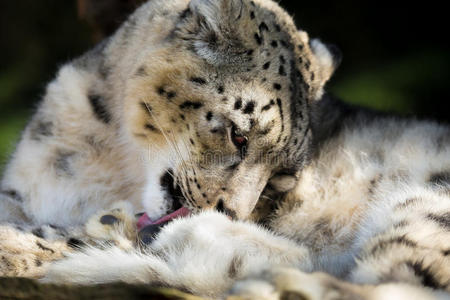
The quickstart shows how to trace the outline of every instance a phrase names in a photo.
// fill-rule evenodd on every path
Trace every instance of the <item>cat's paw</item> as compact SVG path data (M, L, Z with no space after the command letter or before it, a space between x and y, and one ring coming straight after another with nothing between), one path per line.
M90 239L98 243L104 242L111 243L122 249L127 250L132 249L135 244L137 233L136 223L137 219L132 211L132 207L130 204L123 202L118 202L108 210L104 210L100 211L91 217L85 226L85 230Z
M43 239L44 232L28 232L18 227L5 225L0 227L0 276L7 276L35 278L43 277L48 267L49 263L63 258L65 253L71 250L64 240L59 240L52 241Z

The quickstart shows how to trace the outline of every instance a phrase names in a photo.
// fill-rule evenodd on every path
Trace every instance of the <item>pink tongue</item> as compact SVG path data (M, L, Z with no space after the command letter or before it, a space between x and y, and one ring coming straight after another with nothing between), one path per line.
M138 219L137 226L139 230L146 226L151 225L156 225L164 223L177 218L186 216L190 214L190 212L188 208L183 207L175 211L170 214L163 217L155 221L153 221L149 218L147 214L145 213Z

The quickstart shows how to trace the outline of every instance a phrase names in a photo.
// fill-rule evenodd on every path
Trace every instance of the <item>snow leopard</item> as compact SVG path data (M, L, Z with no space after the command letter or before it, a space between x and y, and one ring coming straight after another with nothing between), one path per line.
M54 283L89 285L118 281L176 288L202 297L237 299L450 299L450 129L448 125L379 113L348 105L325 92L325 86L340 62L339 51L297 28L288 13L272 0L150 0L134 12L117 32L84 55L63 66L48 87L41 103L25 130L2 178L0 200L0 275L28 277Z

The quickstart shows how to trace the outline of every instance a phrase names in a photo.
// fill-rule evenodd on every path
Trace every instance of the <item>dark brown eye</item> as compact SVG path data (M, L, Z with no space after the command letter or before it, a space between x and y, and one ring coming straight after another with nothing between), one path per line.
M248 138L239 131L235 125L234 124L231 130L231 139L234 145L241 151L246 146L248 142Z

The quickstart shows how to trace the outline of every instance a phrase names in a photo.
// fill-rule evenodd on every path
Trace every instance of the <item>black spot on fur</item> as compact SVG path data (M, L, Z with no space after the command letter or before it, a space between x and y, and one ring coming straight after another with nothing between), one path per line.
M74 238L70 238L67 242L67 244L70 248L75 249L79 249L86 245L84 242L78 239Z
M242 105L242 100L243 99L239 98L235 101L234 105L234 109L236 110L241 109Z
M416 203L422 199L416 198L409 198L404 201L404 202L398 204L393 208L396 209L404 209Z
M115 224L119 222L119 219L113 215L103 215L99 220L101 224L106 225L111 225Z
M398 222L393 225L393 228L397 228L396 229L408 226L409 224L410 223L406 220L401 220L403 221Z
M194 109L198 109L202 107L204 105L200 102L194 102L190 101L186 101L181 104L178 106L182 109L190 108Z
M106 124L108 124L111 120L111 116L107 109L107 104L105 98L99 95L95 94L91 94L87 96L92 107L94 114L97 118L98 119Z
M311 65L309 60L306 60L304 65L307 71L308 70L309 72L310 66Z
M218 89L217 88L219 94L223 94L224 92L224 87L223 86L219 86Z
M280 62L281 64L285 64L286 62L286 61L283 55L279 55L281 56L278 58L280 58Z
M250 17L252 20L255 19L255 12L253 11L250 12Z
M277 140L277 143L279 143L283 134L285 128L284 121L284 117L282 105L282 102L280 98L277 98L276 101L276 103L279 109L281 124L281 129L280 134Z
M265 22L262 22L259 26L259 28L260 32L267 31L269 31L269 28Z
M278 32L282 31L281 30L281 28L279 24L274 24L275 30Z
M207 121L211 121L213 117L213 113L210 111L208 111L206 115L206 119Z
M448 213L438 214L431 213L426 216L427 218L428 219L436 223L440 226L446 230L450 231L450 212L446 212Z
M249 101L246 105L243 111L244 114L252 114L254 111L255 106L255 102L253 101Z
M159 132L159 131L156 127L149 123L147 123L144 125L144 129L154 132Z
M157 93L160 95L164 95L166 91L165 91L164 87L158 87L157 89Z
M245 53L249 56L253 55L254 51L255 50L251 49L249 50Z
M255 33L254 36L254 38L258 45L262 45L262 36L261 36L257 33Z
M216 210L221 213L226 214L226 215L231 217L232 219L236 219L237 216L235 212L226 207L224 203L224 199L220 198L216 206Z
M148 76L148 74L144 66L140 66L142 67L139 67L135 74L135 75L140 77L143 76Z
M386 240L382 240L380 241L372 248L371 253L372 255L381 251L385 251L388 247L398 244L413 248L417 247L417 243L409 239L404 235L402 236L393 237L391 238Z
M53 164L56 171L58 175L74 176L72 175L74 175L70 165L70 160L75 154L75 152L60 150L58 150L55 157L54 164Z
M288 43L286 41L282 40L280 40L281 45L285 48L288 48Z
M239 271L242 267L242 261L241 257L237 256L236 256L231 260L230 265L228 270L228 274L229 278L233 279L236 278L239 273Z
M180 15L179 17L181 21L182 20L190 16L192 13L190 9L191 8L186 8L188 9L183 10Z
M269 104L266 105L262 107L261 111L264 112L262 111L266 111L270 109L275 103L273 99L271 100L270 100Z
M271 63L270 62L266 62L263 66L263 69L266 70L269 68Z
M182 114L179 115L182 120L184 121L185 120L185 116Z
M197 84L202 85L206 84L207 82L204 78L198 77L194 77L190 78L190 80L191 81Z
M23 200L22 196L15 190L2 190L1 192L0 190L0 194L2 194L18 202L22 202Z
M35 259L35 266L38 267L42 266L42 261L38 260L40 259Z
M444 171L446 172L441 172L432 174L430 177L429 182L434 185L445 186L450 186L450 171Z
M315 77L315 76L314 72L311 72L310 76L310 80L313 81L314 81Z
M227 166L227 170L232 171L236 169L240 164L241 163L234 163L234 164L228 167Z
M445 288L445 286L439 282L437 278L436 279L430 267L425 267L422 262L414 262L408 261L410 262L406 262L406 265L412 269L414 273L415 276L420 278L423 285L430 288L435 289L441 289Z
M194 145L195 145L195 143L191 137L190 139L189 139L191 144Z
M31 231L33 235L34 235L40 238L44 238L44 233L41 227L37 228L36 228Z
M270 45L274 48L277 48L278 46L278 42L274 40L273 40Z
M152 108L149 104L144 102L140 102L139 104L141 107L150 118L151 116Z
M167 93L167 99L171 100L172 99L176 97L176 92L172 91L168 92Z
M274 83L273 85L274 89L279 90L283 89L282 88L281 84L277 83Z
M38 141L43 137L48 137L53 135L52 130L53 126L52 122L41 121L37 121L30 129L30 135L31 139Z
M279 68L279 73L278 71L279 75L284 76L288 75L287 74L283 65L282 64Z
M36 241L36 245L42 250L52 252L50 253L55 253L55 251L54 250L44 246L45 245L43 245L38 241Z

